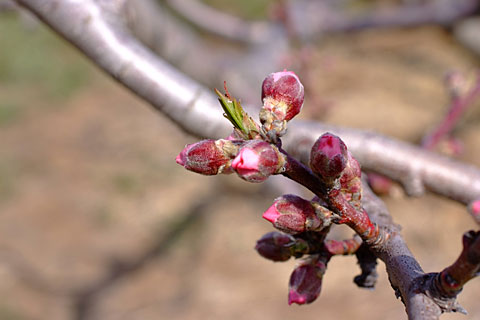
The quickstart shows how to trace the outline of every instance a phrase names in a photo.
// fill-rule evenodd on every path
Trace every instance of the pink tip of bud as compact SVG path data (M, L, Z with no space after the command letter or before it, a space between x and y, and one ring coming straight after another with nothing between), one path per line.
M185 166L186 159L186 155L188 148L187 146L185 149L181 151L181 152L176 158L176 163L182 166Z
M281 214L277 209L275 205L275 204L271 206L263 213L262 217L273 224Z
M480 199L471 202L468 207L470 213L477 223L480 224Z
M333 158L336 156L345 152L346 148L342 140L340 140L337 136L327 133L321 136L321 137L318 141L318 148L321 149L324 154L329 158Z
M291 71L283 71L270 74L264 80L262 84L262 100L264 103L264 107L276 114L279 120L290 120L299 113L304 101L304 88L297 75Z
M328 179L337 178L347 166L348 156L347 148L343 141L338 137L330 133L325 133L316 141L312 148L310 158L310 166L313 171L321 177Z
M326 267L324 263L313 258L312 260L303 262L303 264L295 268L291 275L289 283L289 304L295 303L300 304L312 303L319 295L321 290L323 275L325 271Z
M247 148L243 148L240 152L238 156L232 161L232 166L238 173L242 175L246 175L254 173L259 170L259 165L260 159L259 155L254 150Z
M472 211L476 214L480 214L480 200L479 200L472 202Z
M283 77L288 76L293 76L297 81L301 81L297 78L299 77L292 71L287 71L285 68L283 71L279 72L272 73L271 75L273 75L273 82L277 82L279 80Z
M289 292L288 303L290 305L293 303L300 305L307 303L307 299L305 295L302 295L298 293L298 292L294 290L290 290Z

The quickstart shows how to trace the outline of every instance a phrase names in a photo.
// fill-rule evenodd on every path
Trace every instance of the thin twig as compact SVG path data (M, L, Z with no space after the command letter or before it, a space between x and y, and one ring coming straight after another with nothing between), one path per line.
M431 150L444 138L452 131L455 125L463 114L464 114L468 107L470 107L480 94L480 72L477 72L475 76L475 81L472 87L465 93L454 94L450 105L448 111L443 120L431 133L424 137L422 143L422 147Z

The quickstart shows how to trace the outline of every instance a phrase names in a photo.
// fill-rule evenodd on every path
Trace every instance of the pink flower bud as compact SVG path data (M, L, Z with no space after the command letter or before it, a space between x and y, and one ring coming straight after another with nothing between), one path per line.
M340 176L340 175L347 165L348 157L347 148L343 141L338 137L330 133L326 133L319 137L312 148L310 156L310 166L313 172L320 176L322 178L328 180L334 179Z
M305 231L314 230L320 227L322 223L315 213L315 209L310 202L295 195L283 195L275 200L272 206L265 211L263 215L263 218L271 222L275 228L290 234L297 234Z
M292 256L295 243L295 238L289 235L283 233L275 232L266 233L262 238L257 241L255 248L260 255L267 259L274 261L286 261Z
M367 180L370 187L377 195L387 195L391 193L393 188L393 184L392 180L380 174L369 172L367 176Z
M204 140L196 143L187 145L176 158L176 162L184 167L188 170L205 175L214 175L220 173L228 173L228 169L230 168L231 154L236 152L238 148L237 144L233 141L223 140Z
M264 104L264 108L274 113L278 120L290 120L299 113L304 101L304 87L295 73L291 71L285 71L269 74L264 80L262 84L262 100Z
M271 175L279 172L279 171L283 166L284 161L277 149L273 145L261 140L250 140L241 148L231 165L232 167L242 179L251 182L263 182Z
M468 207L469 212L478 224L480 224L480 200L475 200L470 203Z
M288 302L290 306L293 302L300 305L313 302L320 294L323 275L325 273L326 267L324 263L315 259L306 261L301 265L295 268L295 269L291 275L289 283L289 295Z

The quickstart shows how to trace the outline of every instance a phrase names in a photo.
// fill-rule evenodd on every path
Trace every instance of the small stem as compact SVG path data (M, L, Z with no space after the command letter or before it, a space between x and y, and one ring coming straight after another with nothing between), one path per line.
M480 231L475 232L473 231L469 231L463 235L463 249L460 255L455 262L437 275L436 285L442 295L448 297L455 297L462 289L466 282L477 276L480 271Z
M351 239L348 239L340 241L336 240L326 240L324 243L325 247L329 253L333 256L334 255L347 255L354 254L358 249L361 246L362 242L361 238L359 236L355 236Z
M341 216L341 220L337 223L345 223L355 231L368 245L373 246L379 245L388 238L388 234L387 234L375 224L371 221L367 213L363 208L357 209L350 203L338 189L333 189L329 191L327 204L328 203L333 207L335 212L339 212Z
M327 186L307 167L284 151L283 149L279 148L280 152L286 155L286 159L285 170L282 174L286 177L302 185L311 191L321 199L327 201L326 195L327 193Z
M377 262L377 258L375 254L369 249L367 245L362 244L355 253L361 270L361 274L355 277L354 281L359 287L364 288L374 288L378 278L378 274L376 270Z
M480 94L480 72L476 74L475 85L464 95L459 96L453 98L448 112L443 120L430 134L425 137L422 143L422 147L428 150L432 149L447 135L451 132L453 128L460 118L468 108L468 107L472 105L475 100Z

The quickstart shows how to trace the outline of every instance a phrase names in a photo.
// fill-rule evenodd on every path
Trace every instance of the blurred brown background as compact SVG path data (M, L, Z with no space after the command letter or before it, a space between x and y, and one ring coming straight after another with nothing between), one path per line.
M184 170L173 161L185 144L197 141L99 71L73 48L42 25L12 13L0 15L0 319L276 319L406 319L404 308L391 289L381 263L377 288L371 292L357 288L352 281L359 270L353 257L335 257L329 265L321 295L312 305L287 306L287 279L296 261L274 263L261 258L253 249L256 239L273 228L260 217L276 195L261 186L248 184L233 176L203 177ZM433 25L408 29L373 30L327 36L312 48L309 66L311 104L307 99L302 117L318 119L339 125L369 129L415 143L443 117L449 100L443 77L452 70L468 72L478 67L478 58L458 44L445 29ZM438 271L455 260L460 251L462 233L476 227L462 205L431 194L418 198L406 198L398 188L394 195L384 199L394 218L401 225L408 244L426 271ZM477 101L454 131L465 147L461 160L479 166L480 105ZM448 314L441 319L480 319L479 279L467 284L458 301L470 312L467 316ZM247 0L240 14L254 17L261 10L249 7Z

